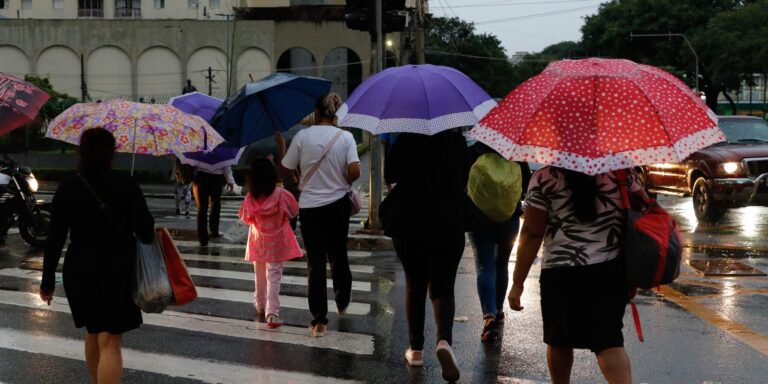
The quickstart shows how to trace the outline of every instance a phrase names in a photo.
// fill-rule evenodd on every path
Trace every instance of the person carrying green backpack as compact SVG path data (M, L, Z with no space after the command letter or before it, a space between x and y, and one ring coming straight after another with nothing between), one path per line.
M531 173L527 163L509 161L481 142L477 142L470 147L467 194L486 220L481 220L485 225L477 225L469 230L469 239L473 249L477 276L477 287L484 319L484 327L481 334L481 340L485 342L497 339L500 333L500 326L504 320L503 305L509 281L508 276L508 264L513 246L517 238L522 210L520 202L527 188Z

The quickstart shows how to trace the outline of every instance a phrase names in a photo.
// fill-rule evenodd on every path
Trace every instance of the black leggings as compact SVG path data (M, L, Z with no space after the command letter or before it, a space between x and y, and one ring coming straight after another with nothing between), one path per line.
M458 266L462 256L465 242L463 233L436 237L403 237L393 239L396 252L402 263L405 272L406 282L406 313L408 321L410 345L412 350L422 350L424 343L425 309L427 289L432 303L437 330L437 338L452 343L452 328L455 312L454 287Z
M308 295L310 311L314 318L312 324L320 323L327 324L327 317L328 307L327 303L326 260L330 263L333 286L337 308L344 309L349 305L351 298L352 277L348 262L347 243L349 225L350 199L345 195L342 199L325 206L300 209L300 226L303 240L307 253L309 274L308 283Z

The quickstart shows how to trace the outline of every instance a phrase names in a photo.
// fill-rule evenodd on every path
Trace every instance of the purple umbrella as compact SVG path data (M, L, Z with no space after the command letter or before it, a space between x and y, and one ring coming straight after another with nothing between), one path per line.
M246 147L236 148L220 146L209 152L194 152L179 154L176 155L180 159L181 163L191 165L205 170L214 171L229 166L237 165Z
M468 77L452 67L426 65L408 65L388 69L367 79L356 89L338 112L339 126L364 129L374 134L397 132L407 132L431 135L448 129L475 125L497 104L487 93Z
M216 111L221 105L223 101L217 98L198 92L194 92L172 97L168 102L168 104L172 105L184 112L201 117L207 121L209 121Z

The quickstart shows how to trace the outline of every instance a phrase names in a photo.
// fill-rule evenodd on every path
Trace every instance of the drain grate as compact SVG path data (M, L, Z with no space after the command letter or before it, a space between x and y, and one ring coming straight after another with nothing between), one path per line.
M765 276L767 274L747 264L737 260L727 259L710 259L700 260L688 260L688 265L692 267L698 273L703 276Z

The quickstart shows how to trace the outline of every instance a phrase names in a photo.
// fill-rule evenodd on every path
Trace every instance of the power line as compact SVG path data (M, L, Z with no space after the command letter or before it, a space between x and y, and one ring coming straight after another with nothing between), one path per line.
M485 56L471 55L467 54L463 54L452 52L443 51L435 50L429 50L425 52L429 54L439 55L452 56L476 59L486 60L493 61L502 61L509 62L509 58L504 58ZM546 63L553 61L551 60L529 59L522 59L521 62Z
M496 23L514 21L524 20L557 15L571 13L595 8L600 5L589 5L591 6L586 6L555 11L514 17L501 19L490 20L478 22L473 23L476 25L480 25Z

